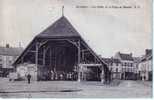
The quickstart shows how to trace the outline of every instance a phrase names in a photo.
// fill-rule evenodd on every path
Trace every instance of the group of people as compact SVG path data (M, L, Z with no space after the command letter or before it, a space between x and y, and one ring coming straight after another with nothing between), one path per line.
M51 71L51 80L74 80L76 75L75 76L75 72L67 72L69 73L63 72L55 72Z

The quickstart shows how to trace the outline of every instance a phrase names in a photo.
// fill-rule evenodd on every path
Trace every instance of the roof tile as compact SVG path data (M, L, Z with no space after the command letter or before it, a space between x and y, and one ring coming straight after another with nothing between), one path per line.
M41 34L37 35L37 37L53 37L51 38L56 37L70 37L75 36L76 37L80 36L78 32L76 30L67 19L63 16L54 23L42 32Z

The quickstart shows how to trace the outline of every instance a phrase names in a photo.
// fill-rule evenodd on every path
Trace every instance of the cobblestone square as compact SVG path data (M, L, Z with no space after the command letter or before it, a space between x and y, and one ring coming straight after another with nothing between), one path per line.
M66 81L42 81L36 82L36 81L29 84L25 81L7 82L9 81L0 81L0 97L5 98L151 98L152 96L152 82L146 81L145 82L139 81L130 81L126 80L128 81L120 81L120 84L116 85L113 84L109 85L104 85L100 82L86 82Z

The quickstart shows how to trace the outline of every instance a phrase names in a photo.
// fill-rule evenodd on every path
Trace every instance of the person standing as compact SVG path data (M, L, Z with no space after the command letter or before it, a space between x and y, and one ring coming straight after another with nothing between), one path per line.
M29 74L27 75L28 83L29 85L30 83L31 75Z

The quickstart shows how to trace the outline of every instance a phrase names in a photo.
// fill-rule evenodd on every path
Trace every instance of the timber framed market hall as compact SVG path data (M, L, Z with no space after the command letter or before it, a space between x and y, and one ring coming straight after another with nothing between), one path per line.
M83 80L100 81L105 80L106 82L108 75L108 70L107 66L102 60L88 45L67 19L65 16L63 16L60 18L50 26L42 32L36 36L34 38L25 49L22 53L17 59L14 63L13 65L15 69L20 65L24 63L28 63L35 64L37 68L37 80L68 80L66 76L67 74L71 73L71 80L76 80L80 81ZM51 72L54 72L55 77L51 79ZM63 75L63 78L61 79L59 75Z

